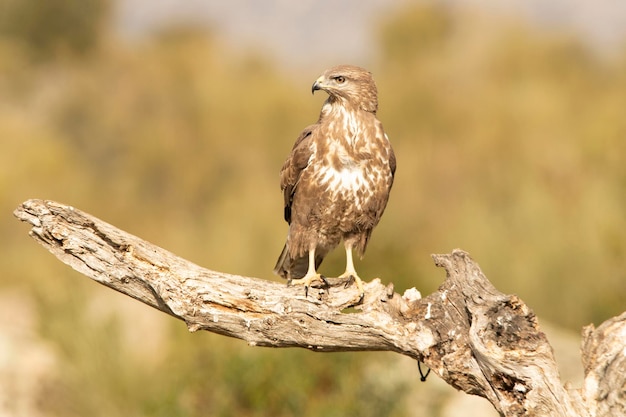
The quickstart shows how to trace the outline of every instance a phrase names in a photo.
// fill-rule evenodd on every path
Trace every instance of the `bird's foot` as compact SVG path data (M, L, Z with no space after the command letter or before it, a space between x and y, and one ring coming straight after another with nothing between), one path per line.
M338 277L340 279L346 280L344 286L346 289L350 283L354 282L356 284L359 294L359 298L357 304L363 301L364 295L364 290L363 283L359 276L355 272L351 271L347 271Z
M308 297L308 291L314 281L320 281L324 286L329 286L329 284L325 277L320 274L316 273L307 273L303 278L297 279L293 279L288 281L288 286L295 285L304 285L305 291L305 297Z

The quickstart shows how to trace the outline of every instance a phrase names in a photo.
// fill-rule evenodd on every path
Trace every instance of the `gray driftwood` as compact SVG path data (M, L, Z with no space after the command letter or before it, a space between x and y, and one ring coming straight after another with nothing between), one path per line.
M597 328L589 326L583 332L582 359L585 369L585 381L581 389L567 389L561 383L551 348L532 311L517 296L502 294L491 284L466 252L459 250L443 255L433 255L434 263L446 270L447 278L436 292L422 299L414 289L400 295L377 279L365 284L365 297L354 313L343 312L357 300L356 288L331 281L331 288L315 288L306 298L301 287L289 288L282 283L212 271L201 267L70 206L44 200L28 200L16 209L15 216L31 225L30 235L62 261L92 279L184 321L191 331L204 330L245 340L250 346L300 347L319 352L344 351L393 351L424 362L438 376L457 389L487 398L502 416L624 416L626 399L626 314L609 320Z

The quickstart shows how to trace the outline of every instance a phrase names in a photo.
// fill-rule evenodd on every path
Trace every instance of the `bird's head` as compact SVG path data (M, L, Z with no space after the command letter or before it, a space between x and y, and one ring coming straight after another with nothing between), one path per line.
M366 111L376 113L378 105L377 94L377 88L370 72L360 67L349 65L339 65L326 70L312 85L312 93L318 90L322 90L328 93L330 102L339 100Z

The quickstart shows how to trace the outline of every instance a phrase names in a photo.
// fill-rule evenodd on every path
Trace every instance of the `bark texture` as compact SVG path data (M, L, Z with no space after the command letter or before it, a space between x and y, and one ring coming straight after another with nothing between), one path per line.
M585 328L581 354L586 373L582 389L568 389L561 384L552 350L531 309L515 295L503 295L487 279L478 266L465 251L455 250L450 254L432 256L436 265L445 269L446 279L437 291L423 299L414 288L401 295L394 292L392 283L384 286L378 278L365 284L365 297L353 313L344 312L358 300L357 288L329 278L330 286L313 289L306 298L302 287L288 287L280 283L208 270L72 207L50 201L28 200L16 209L15 216L31 225L30 235L63 262L92 279L184 321L190 331L205 330L245 340L250 346L301 347L320 352L343 351L393 351L424 362L433 372L458 390L487 398L502 416L626 416L626 314L609 320L596 329L591 326Z

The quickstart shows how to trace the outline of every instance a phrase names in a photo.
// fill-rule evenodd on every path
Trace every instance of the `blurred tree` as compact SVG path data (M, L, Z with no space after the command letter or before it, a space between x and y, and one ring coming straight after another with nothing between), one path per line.
M574 34L534 29L521 23L468 14L445 6L413 5L400 16L391 19L380 28L381 55L385 63L381 70L381 117L396 149L399 169L386 216L377 232L382 232L388 223L402 219L406 238L390 244L389 251L407 260L413 254L463 247L476 256L499 288L522 294L541 316L577 328L589 321L600 321L621 311L624 301L623 283L626 272L624 245L626 235L607 231L624 230L626 201L623 180L626 170L626 118L618 115L626 105L623 61L600 60ZM429 268L429 258L413 259L415 272ZM403 195L401 208L394 203L394 193ZM618 245L622 261L613 256ZM400 280L399 285L413 285Z
M407 8L404 13L399 14L381 28L380 35L380 41L383 45L382 50L383 58L386 64L406 65L419 56L440 52L449 38L454 27L452 15L443 4L433 2L429 4Z
M101 36L106 27L111 5L109 0L48 0L44 1L30 0L4 0L0 17L0 35L24 44L36 58L47 58L57 53L66 51L72 53L83 54L88 52L98 45Z

